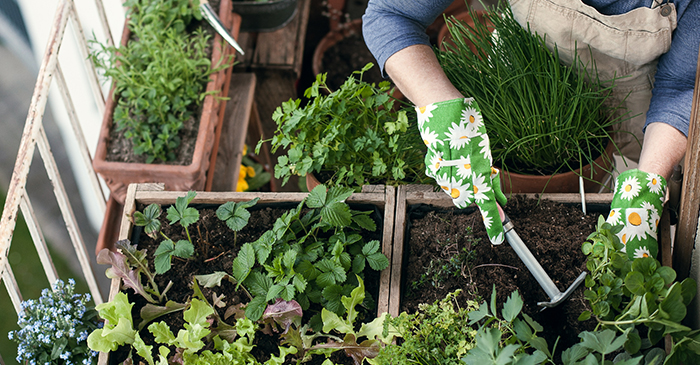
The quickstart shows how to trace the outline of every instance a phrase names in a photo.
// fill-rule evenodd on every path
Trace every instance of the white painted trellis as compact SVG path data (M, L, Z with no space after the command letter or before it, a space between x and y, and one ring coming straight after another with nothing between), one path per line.
M59 0L32 97L19 149L0 222L0 270L1 278L16 310L19 314L22 296L8 259L9 252L18 215L21 210L25 219L48 281L52 283L58 278L41 229L37 221L32 204L26 190L27 179L32 163L34 153L37 147L45 168L51 185L69 236L81 267L83 275L96 304L102 303L103 299L93 272L89 255L48 141L43 124L43 120L52 84L59 93L79 147L85 167L89 170L89 176L102 212L105 210L105 197L98 178L92 167L92 159L78 119L78 115L69 90L68 83L62 71L59 61L59 56L69 23L79 50L99 114L103 113L105 101L95 68L89 57L88 44L73 0ZM102 0L93 0L108 44L114 44L105 12Z

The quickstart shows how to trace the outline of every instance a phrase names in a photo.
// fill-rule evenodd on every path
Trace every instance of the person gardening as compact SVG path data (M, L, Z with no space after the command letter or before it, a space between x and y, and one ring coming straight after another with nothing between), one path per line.
M624 171L616 178L608 223L624 227L618 234L630 258L656 256L658 251L657 228L666 191L666 180L685 154L700 36L700 0L529 0L510 0L509 5L518 24L545 37L548 46L556 45L562 59L570 59L577 50L584 64L595 67L600 79L618 78L613 93L633 117L623 123L619 128L632 133L616 135L616 143L625 158L637 163L637 167ZM370 0L363 16L363 36L381 69L416 107L419 129L428 149L425 159L427 175L435 179L458 207L465 207L474 202L479 206L491 243L500 244L504 239L498 204L505 204L505 198L500 188L498 170L493 168L489 142L479 108L475 101L457 90L445 75L431 47L425 30L454 0Z

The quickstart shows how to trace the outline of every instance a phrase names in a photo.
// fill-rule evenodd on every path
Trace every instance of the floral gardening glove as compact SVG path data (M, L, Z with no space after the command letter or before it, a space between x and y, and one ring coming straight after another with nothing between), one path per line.
M611 212L606 221L613 226L622 226L623 228L617 235L625 246L623 249L630 259L649 256L656 257L658 251L657 234L658 225L662 210L662 206L666 190L666 182L664 178L656 174L643 172L635 169L622 172L616 179L613 199L611 203Z
M426 175L436 180L439 186L450 196L457 207L464 208L475 201L480 209L490 240L494 244L501 244L504 239L504 233L497 206L499 201L503 206L507 200L500 187L499 171L493 168L489 141L478 105L473 98L450 100L416 108L420 133L428 149L425 157Z

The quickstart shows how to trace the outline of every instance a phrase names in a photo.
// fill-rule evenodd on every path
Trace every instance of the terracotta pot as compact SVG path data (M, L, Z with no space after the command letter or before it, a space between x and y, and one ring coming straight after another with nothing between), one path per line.
M449 43L454 46L449 30L446 24L444 22L438 34L437 42L441 50L445 51L444 43ZM487 28L491 31L495 30L492 23L487 17L487 12L482 10L475 10L473 11L477 16L477 21L482 24L486 24ZM460 20L473 28L476 24L469 11L465 11L453 16L455 19ZM472 51L476 53L476 46L471 42L465 39L465 42Z
M315 76L316 75L327 72L328 67L323 66L323 58L326 51L340 42L350 34L362 34L362 19L355 19L346 25L335 30L332 30L323 37L316 47L312 59L312 70ZM396 87L391 95L396 99L403 100L404 96ZM375 61L375 68L377 66Z
M594 161L596 165L595 173L591 176L591 165L585 165L582 169L547 176L527 175L509 172L505 171L501 168L501 184L502 190L505 194L514 193L579 193L579 175L584 176L584 190L588 193L599 193L603 183L609 174L608 173L612 168L614 145L608 142L604 154L600 156ZM585 178L591 178L595 181L586 180ZM608 189L604 192L611 192Z
M309 192L314 188L319 185L321 185L321 183L316 177L313 173L307 173L305 177L306 187Z
M93 164L94 170L102 176L116 201L123 205L128 185L132 183L163 182L167 190L203 190L205 185L206 173L210 165L210 156L217 153L213 150L215 135L215 129L223 120L224 109L219 96L228 90L232 66L212 75L206 89L207 95L203 101L201 118L192 160L189 165L176 165L156 164L113 162L106 160L110 131L113 122L112 115L117 104L114 94L114 87L110 92L108 97ZM240 16L231 11L231 0L222 0L220 4L219 16L224 24L228 26L233 36L238 37L240 23ZM229 46L224 48L224 55L221 54L222 44L222 38L217 34L214 38L214 45L212 55L212 64L217 64L221 58L233 53L233 48ZM130 32L125 24L122 40L122 46L129 40Z

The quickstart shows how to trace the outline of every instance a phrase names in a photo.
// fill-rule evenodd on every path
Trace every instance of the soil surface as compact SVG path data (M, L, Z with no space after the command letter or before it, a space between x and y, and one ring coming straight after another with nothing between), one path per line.
M249 209L251 216L247 225L240 231L235 233L216 217L216 206L195 206L200 212L200 220L188 227L195 247L195 255L188 260L173 258L172 267L166 274L156 276L156 282L160 288L165 288L171 280L173 285L167 293L167 299L181 303L188 301L194 295L191 286L194 275L201 275L221 271L231 273L233 260L244 243L256 241L265 231L272 229L274 222L285 212L295 207L298 203L280 203L274 207L259 205ZM236 291L233 283L223 280L221 286L211 289L201 288L203 293L210 301L213 296L224 295L225 307L218 309L218 314L227 324L235 325L234 317L225 318L227 308L249 302L248 296L241 290ZM258 331L255 337L255 347L252 354L262 363L269 359L271 355L279 355L280 340L277 334L268 335ZM152 271L154 252L163 239L154 240L141 232L141 227L135 227L131 242L136 244L139 250L145 249ZM186 232L177 224L171 227L165 217L167 207L163 205L161 217L162 232L175 242L182 239L187 240ZM365 277L366 295L377 298L379 290L379 273L371 270L366 270ZM135 304L132 310L132 318L137 326L140 318L140 310L147 302L141 296L134 294L132 290L126 290L129 300ZM175 335L184 323L182 312L177 312L157 318L156 321L166 321ZM362 235L365 240L381 240L382 232L381 218L376 214L372 214L378 228L373 232L364 231ZM123 347L110 355L110 364L121 363L128 355L129 348ZM336 351L331 358L337 364L353 364L352 359L342 351ZM139 332L147 345L153 345L153 335L145 328ZM321 308L313 305L304 312L303 321L307 321L312 315L319 312ZM319 365L326 359L323 355L306 363L312 365ZM360 315L370 320L376 316L376 312L364 312ZM351 206L351 208L362 211L369 210L366 206ZM134 363L138 364L141 358L134 354ZM285 364L295 364L296 360L288 360ZM213 343L203 349L213 350ZM142 211L146 206L138 206L137 211ZM141 280L146 283L145 275Z
M449 293L461 288L460 300L489 301L495 284L499 311L505 301L512 292L517 290L524 300L524 311L544 327L543 335L551 348L559 335L558 352L579 342L578 332L594 329L594 320L579 322L578 317L584 310L589 309L587 300L583 296L583 285L575 290L572 296L557 307L542 311L537 302L548 302L549 298L507 242L497 246L490 244L479 211L475 209L453 210L437 210L428 206L414 206L409 212L406 245L404 249L404 263L402 275L404 293L401 298L401 311L414 312L419 303L432 303L443 298ZM597 213L583 215L580 206L569 206L545 200L528 199L523 196L512 196L504 209L513 223L517 233L560 290L565 291L585 268L586 256L581 252L581 247L587 236L594 231L598 215L605 214L605 208L601 206Z

